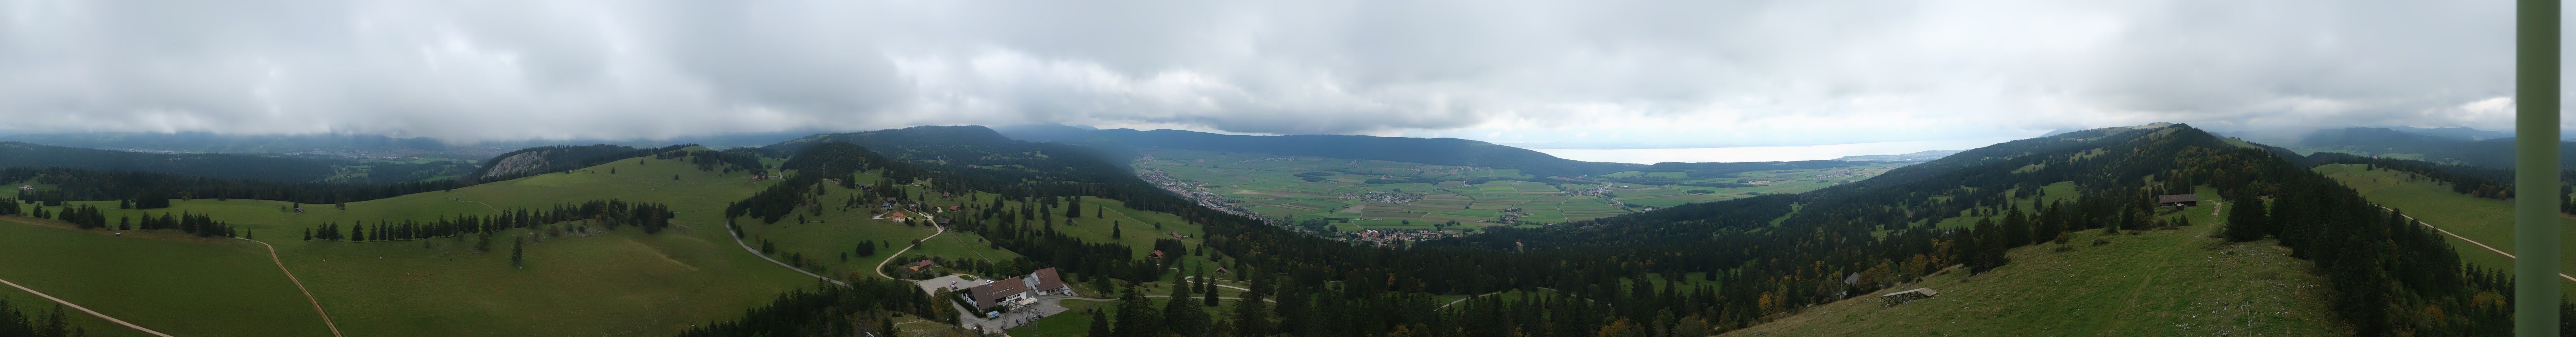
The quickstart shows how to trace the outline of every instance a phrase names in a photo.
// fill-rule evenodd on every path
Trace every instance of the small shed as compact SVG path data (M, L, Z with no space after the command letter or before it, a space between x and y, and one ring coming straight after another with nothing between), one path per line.
M1860 281L1861 277L1861 273L1850 273L1842 282L1848 285L1856 285Z
M1915 300L1937 296L1939 291L1927 288L1917 288L1913 289L1886 294L1880 297L1884 306L1892 306L1909 302Z
M2198 194L2179 194L2175 195L2162 195L2157 197L2157 205L2162 206L2180 207L2189 206L2196 206L2199 199Z

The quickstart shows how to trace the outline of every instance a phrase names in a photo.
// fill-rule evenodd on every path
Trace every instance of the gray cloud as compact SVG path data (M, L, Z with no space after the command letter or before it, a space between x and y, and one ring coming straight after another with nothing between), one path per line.
M2053 128L2177 121L2226 128L2352 125L2509 126L2511 8L2504 2L1859 0L1855 1L1407 1L1184 2L824 1L659 2L655 1L82 1L0 0L0 94L0 128L16 131L210 131L234 133L377 133L468 140L658 137L797 129L866 129L929 124L1067 123L1257 133L1331 133L1458 137L1527 144L1773 145L2022 136Z

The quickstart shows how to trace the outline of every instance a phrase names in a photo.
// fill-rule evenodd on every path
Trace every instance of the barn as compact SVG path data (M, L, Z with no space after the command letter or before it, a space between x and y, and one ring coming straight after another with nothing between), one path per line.
M2178 194L2176 195L2162 195L2157 197L2157 206L2183 207L2188 206L2196 206L2200 197L2196 194Z

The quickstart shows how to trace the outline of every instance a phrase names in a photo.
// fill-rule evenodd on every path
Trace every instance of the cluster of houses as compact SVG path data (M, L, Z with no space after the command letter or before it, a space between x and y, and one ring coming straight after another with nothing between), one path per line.
M943 225L952 223L953 219L932 217L927 214L930 213L962 210L962 206L956 205L945 206L931 205L925 205L918 202L899 203L897 199L890 197L886 197L881 202L881 209L895 211L883 217L897 223L918 219L924 221L933 221L937 224ZM951 195L943 193L943 198Z
M998 317L999 311L995 308L1013 308L1036 303L1040 296L1077 296L1070 286L1062 280L1056 268L1045 268L1033 272L1027 275L997 280L967 289L960 293L961 299L974 304L976 310L986 311L986 317Z
M1398 242L1411 241L1420 241L1459 236L1456 232L1437 230L1364 230L1342 234L1342 239L1352 242L1370 244L1385 245Z
M1360 193L1343 193L1344 197L1364 200L1370 202L1377 202L1395 204L1406 204L1413 201L1417 201L1425 196L1421 193L1398 193L1375 191Z
M1169 176L1166 172L1159 169L1149 169L1139 177L1167 191L1186 197L1208 208L1223 211L1227 213L1257 219L1262 219L1275 225L1284 224L1285 222L1255 213L1244 208L1233 204L1231 199L1221 195L1205 191L1206 187L1194 184L1190 184Z

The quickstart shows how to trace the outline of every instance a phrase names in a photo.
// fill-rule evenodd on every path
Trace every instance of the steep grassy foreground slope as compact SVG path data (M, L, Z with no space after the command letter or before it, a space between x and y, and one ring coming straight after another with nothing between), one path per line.
M109 219L183 212L211 215L276 246L285 262L320 299L345 333L355 336L653 336L670 334L694 324L738 317L741 312L787 290L812 287L818 281L743 252L722 229L721 207L766 185L744 173L708 172L676 160L631 158L567 173L552 173L437 192L349 203L347 209L307 204L303 213L283 210L289 203L257 200L174 200L172 209L116 210L114 201L73 203L104 208ZM608 198L668 204L678 215L671 230L649 235L632 227L611 231L578 231L582 220L496 233L489 250L477 250L474 235L420 240L351 242L301 239L302 230L327 222L344 224L434 220L444 217L494 214L496 209L536 208ZM284 280L264 252L149 254L168 259L235 258L255 263L182 262L190 269L171 269L172 273L221 278ZM312 306L296 293L213 287L191 291L261 299L262 306L218 311L313 321ZM123 298L135 290L123 287L83 287L51 282L39 291L86 298ZM47 240L73 246L123 245L149 239L108 235L112 231L96 230ZM210 309L156 302L125 310L141 316L197 316ZM245 320L230 324L273 329L286 336L321 327L318 322ZM59 266L84 273L112 273L107 269L133 267L115 263L80 263ZM511 268L512 245L523 239L526 268ZM34 263L43 256L0 253L10 266ZM113 278L111 274L66 278L91 283ZM225 303L190 299L188 303Z
M331 336L310 304L278 270L257 243L225 238L200 238L172 233L129 233L121 237L108 232L75 230L59 221L14 217L0 218L0 278L132 323L178 336ZM73 310L65 316L93 336L139 336L143 334ZM50 308L54 303L9 287L0 287L0 292L22 308Z

